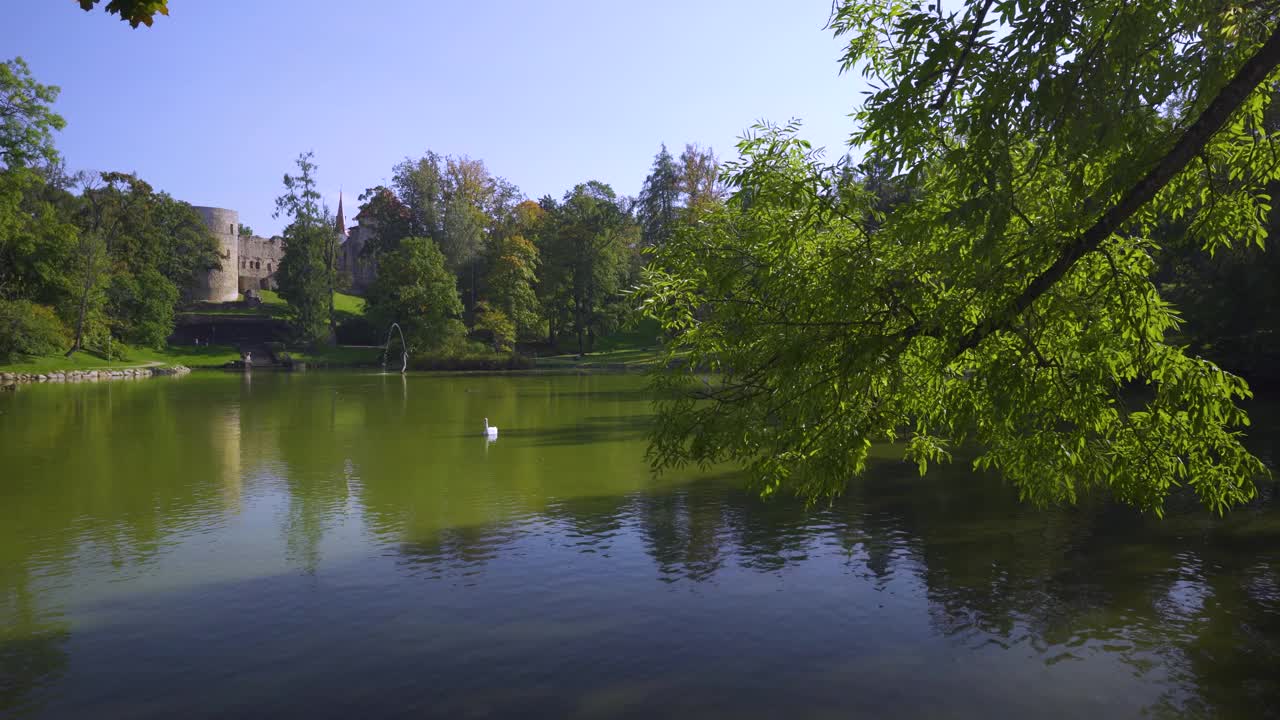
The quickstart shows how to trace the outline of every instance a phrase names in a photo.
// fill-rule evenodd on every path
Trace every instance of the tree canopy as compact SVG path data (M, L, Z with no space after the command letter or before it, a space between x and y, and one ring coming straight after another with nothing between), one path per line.
M294 325L304 341L315 343L333 339L334 318L333 299L336 277L337 232L321 199L316 183L316 166L311 152L304 152L296 159L297 175L285 174L283 178L284 192L276 200L276 218L282 215L290 219L282 235L287 249L279 267L278 280L281 296L287 300Z
M460 318L462 311L454 275L446 268L446 258L436 243L428 238L410 237L401 240L396 250L385 255L379 272L368 294L369 312L379 328L395 322L400 324L410 352L435 348L462 333Z
M0 317L0 357L47 353L55 345L69 353L88 347L109 355L116 350L112 338L154 347L163 343L173 329L175 307L196 282L197 273L218 265L215 241L195 211L133 175L115 172L64 174L53 136L65 123L51 108L59 88L37 84L21 57L0 63Z
M1180 317L1151 282L1161 220L1185 220L1195 243L1210 250L1263 241L1270 202L1263 189L1277 177L1276 139L1263 123L1280 53L1275 14L1263 6L1191 2L1060 2L1041 7L1011 0L972 0L956 11L895 0L843 0L835 8L830 27L849 43L842 67L862 73L872 88L856 114L852 143L864 166L828 165L800 136L799 125L759 126L739 144L740 159L725 165L732 200L676 232L647 270L644 302L672 337L652 451L657 467L732 459L746 462L765 493L785 489L816 497L836 492L865 468L872 441L898 440L921 471L963 449L976 466L999 472L1035 503L1069 502L1096 488L1157 514L1172 488L1189 484L1206 506L1219 511L1252 497L1263 464L1242 446L1244 381L1169 341ZM870 168L886 169L902 192L890 203L871 189Z

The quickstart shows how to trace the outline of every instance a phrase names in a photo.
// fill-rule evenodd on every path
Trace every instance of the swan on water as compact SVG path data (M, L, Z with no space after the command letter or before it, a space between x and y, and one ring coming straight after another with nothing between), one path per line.
M495 426L490 426L487 416L484 421L485 423L485 435L489 438L493 439L497 437L498 433L498 428Z

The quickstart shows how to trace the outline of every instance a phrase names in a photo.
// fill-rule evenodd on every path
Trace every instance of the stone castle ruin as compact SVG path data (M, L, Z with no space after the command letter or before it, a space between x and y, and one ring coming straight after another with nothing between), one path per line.
M221 267L209 271L200 279L192 301L213 303L234 302L248 290L276 290L276 274L286 251L284 240L279 236L269 238L239 234L238 211L223 208L194 206L217 241ZM374 279L373 264L362 256L362 250L374 232L367 224L353 226L349 235L345 227L342 200L340 195L335 228L338 235L338 270L350 279L352 289L358 293L363 292Z

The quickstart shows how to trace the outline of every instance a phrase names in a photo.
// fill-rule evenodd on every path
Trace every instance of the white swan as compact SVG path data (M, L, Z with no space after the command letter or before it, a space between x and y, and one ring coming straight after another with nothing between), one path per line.
M490 426L487 417L485 419L485 431L486 437L492 439L496 439L498 435L498 428L495 426Z

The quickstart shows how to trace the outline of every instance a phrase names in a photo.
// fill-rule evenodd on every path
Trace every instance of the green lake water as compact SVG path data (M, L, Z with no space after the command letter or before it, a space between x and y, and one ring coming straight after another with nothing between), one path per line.
M1100 500L1052 512L1026 508L1002 482L955 466L921 480L912 466L883 460L830 506L757 498L731 472L686 472L654 478L643 461L649 401L639 377L197 373L189 377L73 386L35 386L0 395L0 718L406 717L846 718L851 717L1263 717L1280 713L1280 498L1269 480L1260 501L1219 521L1180 498L1162 522ZM1263 407L1252 443L1270 460L1280 431ZM493 444L481 435L485 416L501 430Z

